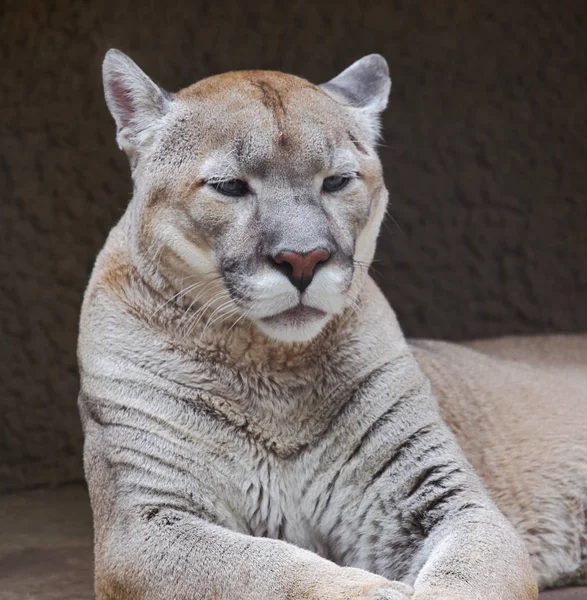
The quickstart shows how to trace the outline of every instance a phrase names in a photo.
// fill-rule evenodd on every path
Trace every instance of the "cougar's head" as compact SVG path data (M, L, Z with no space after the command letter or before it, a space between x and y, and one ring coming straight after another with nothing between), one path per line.
M125 55L112 49L106 56L103 67L106 100L117 125L117 140L131 160L135 192L129 209L132 226L131 248L137 265L197 307L213 309L217 320L242 318L251 321L269 337L288 342L303 342L314 338L332 317L350 307L357 297L372 258L387 199L380 164L374 148L379 126L379 115L386 105L391 84L385 59L375 54L359 60L329 82L318 86L291 75L267 71L233 72L205 79L173 95L162 90Z

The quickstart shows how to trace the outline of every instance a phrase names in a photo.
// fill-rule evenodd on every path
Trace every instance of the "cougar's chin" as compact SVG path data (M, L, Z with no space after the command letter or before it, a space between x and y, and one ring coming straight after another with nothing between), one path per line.
M255 319L255 323L264 334L273 339L280 341L293 343L296 342L306 342L311 340L318 335L323 328L332 316L321 310L301 304L271 316L258 319Z

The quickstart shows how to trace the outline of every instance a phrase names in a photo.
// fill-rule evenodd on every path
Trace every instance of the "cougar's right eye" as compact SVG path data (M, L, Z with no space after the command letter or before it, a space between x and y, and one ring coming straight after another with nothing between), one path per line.
M249 187L245 181L238 179L229 179L231 180L217 181L209 181L208 184L220 193L226 196L237 197L245 196L249 191Z

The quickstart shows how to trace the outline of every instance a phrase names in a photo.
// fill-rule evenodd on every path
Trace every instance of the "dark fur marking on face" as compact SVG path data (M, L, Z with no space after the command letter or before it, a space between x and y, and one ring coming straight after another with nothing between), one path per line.
M206 184L205 180L197 180L190 184L188 188L190 192L192 192L203 187Z
M355 138L351 133L350 131L347 131L347 136L348 134L349 139L354 145L359 152L365 155L369 155L367 150L360 141Z
M234 146L236 160L240 163L242 161L244 154L246 150L245 140L242 138L238 138L235 143L235 148Z
M272 111L276 120L278 129L277 144L283 146L288 142L284 132L284 120L286 112L282 97L277 90L266 81L262 80L250 81L255 86L259 88L262 92L262 101L265 107Z
M163 188L158 188L151 191L148 195L146 202L146 207L151 207L164 201L166 197L166 192Z

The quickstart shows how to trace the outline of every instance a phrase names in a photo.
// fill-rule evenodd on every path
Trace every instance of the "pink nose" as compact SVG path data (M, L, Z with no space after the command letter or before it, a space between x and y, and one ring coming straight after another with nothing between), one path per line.
M320 263L326 262L330 258L330 254L326 249L318 248L304 254L289 251L278 254L272 258L275 263L282 266L281 270L284 272L294 286L302 292L309 286L313 278L316 266Z

